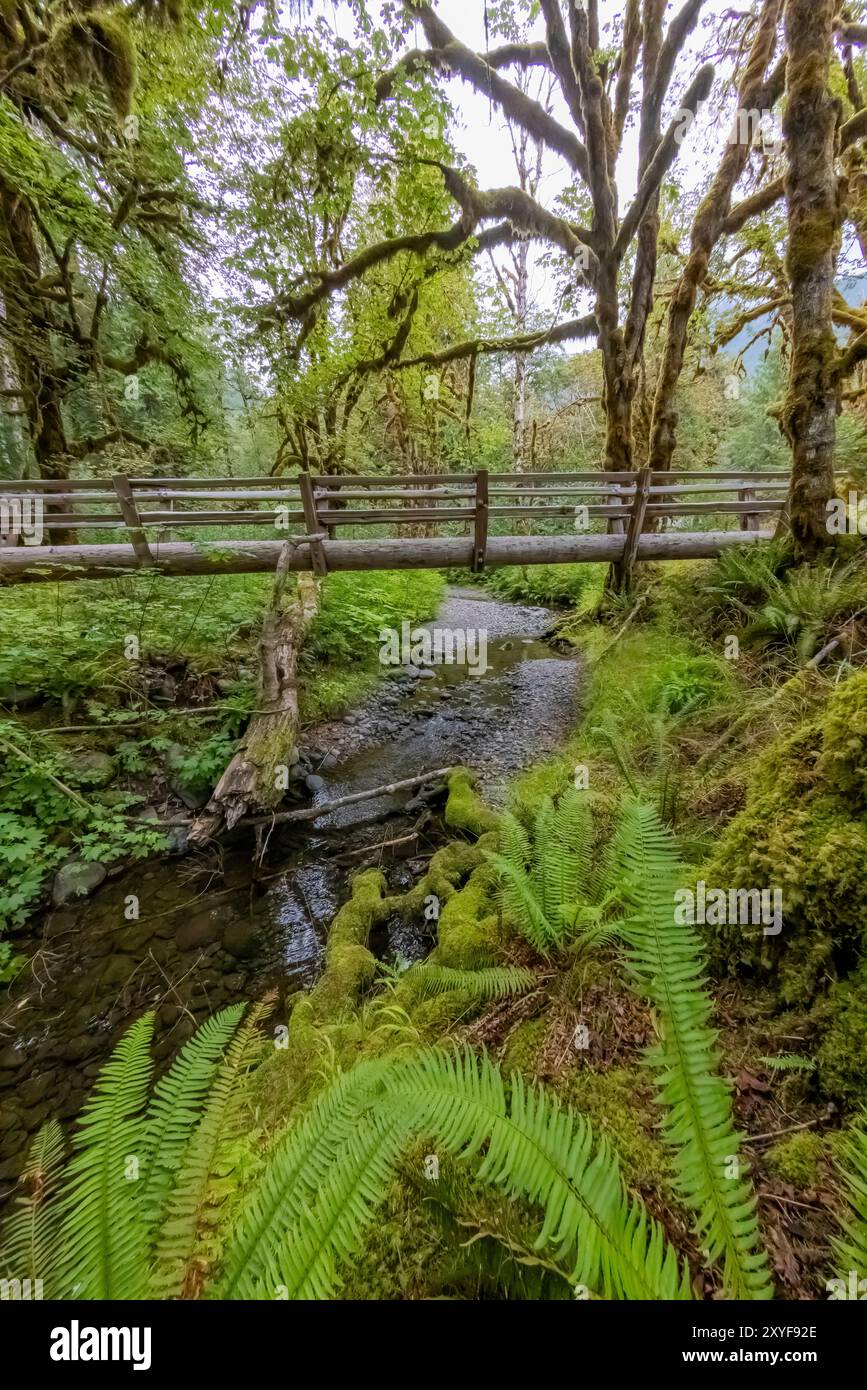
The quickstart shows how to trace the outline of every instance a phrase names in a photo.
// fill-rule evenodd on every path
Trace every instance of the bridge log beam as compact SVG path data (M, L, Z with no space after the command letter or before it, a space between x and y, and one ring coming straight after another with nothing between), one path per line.
M111 543L54 547L0 547L0 585L112 578L139 571L141 562L132 544ZM474 555L473 537L405 538L401 539L325 540L320 544L329 571L471 568ZM232 574L275 571L285 542L225 540L213 543L167 542L152 546L152 564L146 572L177 576ZM519 565L598 562L617 563L623 556L625 537L621 535L489 536L485 568ZM646 533L639 538L636 561L679 560L714 557L730 546L769 540L774 533L769 529L748 532L728 531ZM310 547L300 546L289 563L292 570L308 571L312 569Z

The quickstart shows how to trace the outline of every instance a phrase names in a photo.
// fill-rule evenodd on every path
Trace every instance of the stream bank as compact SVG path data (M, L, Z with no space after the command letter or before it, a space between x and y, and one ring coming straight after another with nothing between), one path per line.
M348 891L351 874L369 864L382 864L392 893L410 890L447 834L436 809L436 788L422 788L420 793L398 793L340 808L312 825L274 827L265 864L255 867L249 832L191 855L149 861L111 875L91 898L50 911L16 945L31 961L6 995L0 1017L0 1195L5 1195L21 1167L29 1136L48 1118L73 1119L120 1032L144 1009L157 1010L155 1057L164 1064L204 1016L229 1003L276 989L283 996L313 982L321 965L329 924ZM486 635L487 671L475 676L459 665L393 669L360 706L307 732L304 749L316 770L308 780L316 804L446 765L468 764L477 770L486 801L501 804L511 776L559 746L574 727L581 677L577 656L558 653L545 638L553 618L549 610L494 600L479 590L451 587L430 632L473 630ZM417 959L428 951L431 939L396 925L374 944L384 959ZM382 842L401 839L391 858Z

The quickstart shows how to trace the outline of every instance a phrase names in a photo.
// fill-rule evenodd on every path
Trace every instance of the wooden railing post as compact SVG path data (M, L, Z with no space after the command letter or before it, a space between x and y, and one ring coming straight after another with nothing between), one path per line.
M625 529L625 522L622 516L608 518L607 533L620 535L624 533ZM608 501L609 505L620 505L622 502L622 489L620 483L613 483L608 496Z
M487 546L489 481L487 469L479 469L475 474L474 531L473 555L471 568L474 573L480 573L484 570Z
M327 574L327 563L321 540L321 528L318 517L316 501L310 472L300 472L299 477L299 486L307 533L310 540L311 567L314 574L321 577Z
M754 531L758 529L759 525L759 518L757 513L746 512L741 515L740 522L740 529L747 531ZM743 502L755 500L756 494L754 488L743 488L738 490L738 499Z
M152 566L153 558L134 498L129 478L124 474L117 474L112 480L123 519L130 535L130 539L136 556L142 568Z
M614 567L615 587L621 591L627 591L631 585L632 575L640 538L644 528L645 516L649 498L649 491L652 474L650 468L645 466L638 470L635 479L635 494L626 532L622 557Z

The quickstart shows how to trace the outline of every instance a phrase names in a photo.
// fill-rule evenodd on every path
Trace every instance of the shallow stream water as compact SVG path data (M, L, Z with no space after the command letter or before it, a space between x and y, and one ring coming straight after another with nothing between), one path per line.
M256 867L249 835L197 854L148 861L111 876L90 899L47 912L15 947L32 960L0 1005L0 1200L21 1167L29 1136L48 1118L72 1119L120 1033L145 1009L157 1010L155 1058L164 1064L203 1017L234 1000L255 997L271 987L287 993L316 979L330 921L348 892L349 876L362 865L381 861L393 892L409 890L442 837L424 799L407 790L344 807L314 822L274 829L263 865ZM443 664L419 671L395 667L361 706L308 732L303 740L317 768L316 804L449 765L468 764L478 771L485 797L493 806L502 800L507 782L517 771L557 748L574 725L581 677L578 659L558 652L544 639L553 619L550 611L494 600L481 591L451 587L431 630L473 630L486 635L488 670L473 676L466 666ZM372 946L385 958L419 958L432 943L397 924ZM139 920L127 920L128 898L138 898ZM380 848L388 840L403 841L388 853Z

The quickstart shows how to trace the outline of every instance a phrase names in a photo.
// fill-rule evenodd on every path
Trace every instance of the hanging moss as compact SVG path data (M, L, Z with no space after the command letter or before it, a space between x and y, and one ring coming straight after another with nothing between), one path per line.
M52 37L48 56L59 80L69 84L85 82L95 73L104 87L115 111L121 116L128 114L136 82L136 52L127 24L110 14L96 10L67 19L59 26Z

